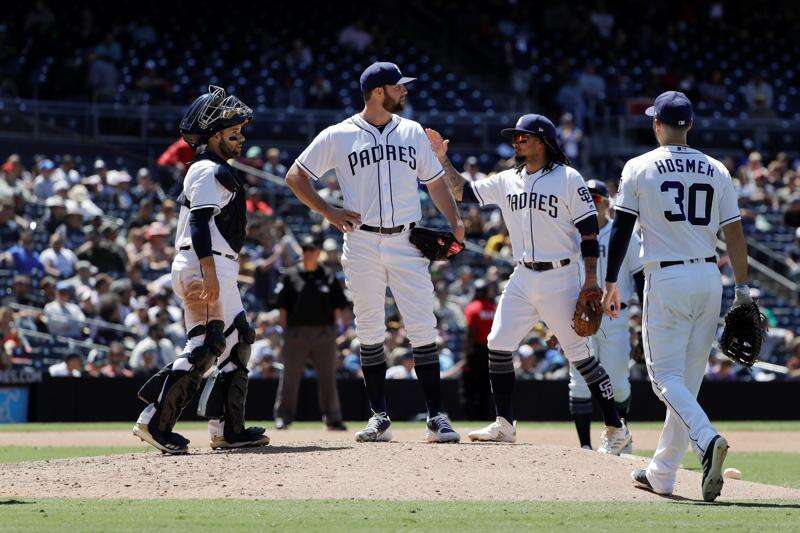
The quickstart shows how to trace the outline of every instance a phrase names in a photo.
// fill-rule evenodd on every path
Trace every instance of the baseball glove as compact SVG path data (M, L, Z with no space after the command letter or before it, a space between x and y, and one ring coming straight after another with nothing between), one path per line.
M766 330L766 318L760 311L755 301L748 301L731 307L724 319L725 325L718 345L721 351L731 360L749 368L756 362L760 353Z
M573 328L578 335L584 337L588 337L595 334L599 330L603 314L602 301L602 290L596 286L582 289L578 298L573 316Z
M458 241L452 232L437 231L429 228L419 227L413 227L410 232L409 241L427 258L432 261L436 261L447 260L461 252L465 248L464 243Z

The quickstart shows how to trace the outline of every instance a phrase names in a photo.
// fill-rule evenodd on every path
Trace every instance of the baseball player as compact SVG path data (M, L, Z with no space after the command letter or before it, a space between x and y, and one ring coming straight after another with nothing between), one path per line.
M627 421L630 402L631 389L629 380L630 338L628 323L628 302L631 298L635 289L641 303L644 283L643 267L638 256L640 243L638 236L635 232L622 265L620 281L621 304L620 319L612 321L607 315L603 317L600 329L592 338L597 357L608 373L613 388L616 405L621 418ZM590 391L585 381L575 367L570 366L569 407L574 420L581 448L591 449L590 431L593 409ZM596 207L599 227L598 239L600 252L597 264L597 279L604 279L607 262L608 241L612 225L608 216L610 207L608 189L601 180L588 180L586 184ZM621 453L632 453L632 440L631 440Z
M457 239L463 242L464 228L455 203L442 177L444 173L421 126L395 114L403 109L407 92L406 85L416 78L403 77L396 64L376 61L361 74L360 83L365 105L361 112L322 131L300 155L287 173L286 182L300 200L311 209L321 214L334 226L345 233L342 260L347 285L352 294L362 370L373 415L364 429L355 435L358 442L391 440L390 422L384 390L386 368L384 311L386 287L390 287L399 309L412 347L417 378L424 392L428 412L426 441L431 442L458 442L460 437L452 428L441 404L439 357L436 341L436 320L433 313L434 293L428 268L429 262L409 241L409 232L422 217L417 183L425 184L434 203L450 224ZM329 204L317 194L309 179L317 180L330 170L335 170L344 197L344 209Z
M512 411L512 395L515 377L512 354L537 320L543 320L559 338L565 355L585 379L591 393L601 406L606 426L600 451L618 455L630 441L630 433L617 412L611 381L602 365L594 355L588 338L580 337L571 326L579 294L587 288L597 292L598 225L595 206L580 174L568 165L569 161L558 146L555 127L549 119L536 113L521 116L515 127L502 130L501 134L512 139L517 161L516 167L470 183L454 170L446 155L448 142L433 130L427 130L434 151L446 170L447 181L455 198L460 201L499 206L511 238L513 255L518 263L500 299L488 340L490 381L495 403L497 417L495 423L469 434L471 440L503 442L515 442L516 435ZM582 255L587 274L582 290L578 261Z
M142 411L133 430L134 435L165 453L172 454L187 453L189 440L172 431L182 411L198 390L202 379L216 361L220 361L208 380L201 396L199 414L208 418L212 449L267 445L269 441L262 428L244 428L244 417L248 378L247 364L256 333L247 321L237 284L238 254L244 242L246 231L246 190L243 181L226 161L240 155L244 141L242 128L252 120L252 110L234 96L227 96L221 87L210 86L208 93L196 99L183 118L179 128L183 137L197 153L183 181L183 191L178 200L181 205L176 237L176 254L172 266L172 287L182 301L188 341L182 356L162 369L142 387L138 395L149 405Z
M696 399L701 384L720 315L722 287L721 276L716 259L716 241L719 228L723 229L734 273L736 302L749 302L747 252L736 195L729 173L722 163L687 145L687 134L692 126L694 108L682 92L668 91L658 96L646 114L653 117L653 128L659 147L627 162L623 169L618 195L615 201L616 214L609 241L609 255L603 304L607 313L614 319L620 317L621 292L617 280L635 222L639 222L642 233L642 258L646 278L643 309L643 345L647 368L654 391L667 407L666 419L657 449L647 468L633 471L632 478L637 486L667 495L672 493L677 469L690 441L703 466L702 493L705 501L713 501L720 493L723 482L721 471L728 447L726 439L718 434Z

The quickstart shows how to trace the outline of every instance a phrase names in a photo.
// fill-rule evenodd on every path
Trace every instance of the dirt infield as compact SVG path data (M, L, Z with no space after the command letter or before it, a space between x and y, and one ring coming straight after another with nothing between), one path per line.
M397 430L394 443L356 444L348 434L306 430L272 432L273 444L266 448L214 453L207 448L195 448L189 456L174 457L148 452L99 457L6 464L0 471L0 497L142 498L354 499L421 500L539 500L650 501L660 498L631 486L629 470L646 464L646 459L630 456L610 457L553 442L565 437L560 430L522 430L523 443L515 445L478 444L432 445L421 443L421 430ZM3 444L22 444L23 434L35 445L131 445L137 440L121 431L83 431L66 433L4 433L0 438ZM800 499L800 491L743 481L726 481L721 500ZM699 473L681 470L675 495L699 500ZM206 441L205 433L194 431L186 433L198 445ZM743 442L736 431L728 436L739 451ZM639 438L644 448L648 443L643 431Z
M43 446L129 446L141 442L128 431L112 430L67 431L0 432L0 445ZM800 453L800 435L794 431L726 431L725 435L731 446L731 450L739 452L779 452ZM523 428L518 431L519 443L575 446L579 443L573 429L533 428ZM302 429L292 429L288 431L267 431L275 445L291 445L299 441L349 440L351 433L332 433L324 430ZM660 430L638 429L631 425L636 449L655 449ZM404 442L421 442L425 426L420 423L419 429L393 429L394 440ZM204 429L181 432L197 446L201 446L209 439ZM600 441L600 424L594 424L593 442L596 447ZM465 427L455 424L456 429L464 436L475 427Z

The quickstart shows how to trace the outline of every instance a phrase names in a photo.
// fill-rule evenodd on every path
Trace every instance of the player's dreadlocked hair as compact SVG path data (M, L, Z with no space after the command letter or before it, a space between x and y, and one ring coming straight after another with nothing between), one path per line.
M571 161L561 149L558 144L551 141L544 135L535 135L545 146L547 162L543 168L546 170L550 170L557 164L565 165L566 166L571 165ZM525 166L525 161L523 157L522 161L518 159L516 161L515 169L517 173L521 173Z

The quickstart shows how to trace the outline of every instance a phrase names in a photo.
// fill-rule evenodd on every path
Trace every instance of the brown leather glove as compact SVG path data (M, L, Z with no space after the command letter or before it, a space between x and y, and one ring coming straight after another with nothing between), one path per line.
M577 300L575 310L573 317L573 328L578 335L584 337L588 337L595 334L599 329L603 314L602 302L602 289L596 287L586 287L582 289Z

